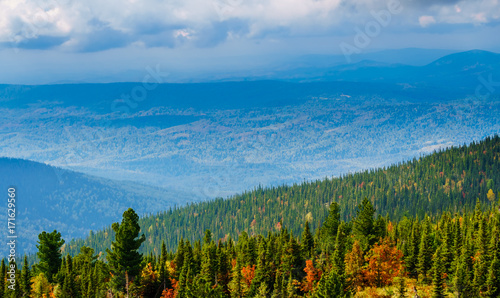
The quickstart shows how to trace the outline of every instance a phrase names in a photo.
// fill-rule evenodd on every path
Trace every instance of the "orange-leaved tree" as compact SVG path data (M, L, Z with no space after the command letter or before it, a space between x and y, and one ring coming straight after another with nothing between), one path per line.
M322 273L321 270L319 270L315 268L312 260L306 260L306 266L304 269L305 274L306 272L306 276L303 281L301 285L301 291L308 293L312 290L313 290L317 283L321 278Z
M403 264L402 259L403 253L398 249L394 245L390 240L386 238L372 247L365 257L368 264L363 270L363 274L368 285L379 287L386 286L392 284L394 278L398 276L403 268Z

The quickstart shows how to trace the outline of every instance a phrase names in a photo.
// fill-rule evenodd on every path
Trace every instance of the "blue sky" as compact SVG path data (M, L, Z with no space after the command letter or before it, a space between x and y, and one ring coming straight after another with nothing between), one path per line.
M71 0L0 0L0 78L0 83L44 83L66 81L109 81L134 80L146 67L160 64L165 71L174 74L183 72L185 76L202 72L227 73L267 68L286 63L295 57L312 54L341 55L353 50L357 54L386 49L415 48L447 49L457 51L473 49L500 51L500 0L355 0L351 1L335 0L142 0L75 1Z

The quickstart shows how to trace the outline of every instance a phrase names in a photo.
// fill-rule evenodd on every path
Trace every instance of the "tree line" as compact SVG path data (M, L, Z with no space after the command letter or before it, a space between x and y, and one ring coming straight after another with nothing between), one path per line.
M410 294L422 297L447 297L452 294L456 297L500 297L500 203L495 199L486 209L478 200L474 211L454 214L443 212L438 216L414 217L393 221L378 215L371 201L365 198L358 206L355 217L350 221L341 220L341 207L336 202L330 205L328 218L316 231L312 231L307 220L300 236L296 237L281 223L267 233L251 236L242 231L237 241L230 239L215 239L209 229L205 231L203 239L192 242L182 239L175 251L168 251L164 242L159 254L141 254L138 249L146 240L144 234L140 234L139 218L132 208L125 212L121 223L112 224L116 236L103 261L90 247L83 247L77 256L62 255L63 240L57 231L40 233L37 248L40 262L30 267L25 259L14 291L6 287L7 265L3 260L0 270L0 297L220 297L279 297L283 298L302 297L406 297Z

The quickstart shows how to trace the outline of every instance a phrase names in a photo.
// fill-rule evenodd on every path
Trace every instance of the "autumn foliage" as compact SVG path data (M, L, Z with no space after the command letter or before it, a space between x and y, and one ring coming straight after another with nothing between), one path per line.
M306 266L304 269L305 274L306 272L306 276L301 285L301 290L306 293L309 292L314 289L315 286L320 279L321 279L322 271L315 268L312 260L306 260Z
M365 257L365 259L368 263L363 270L363 275L367 284L367 285L380 287L392 284L394 278L398 276L403 267L402 259L403 253L392 244L388 239L385 239L374 245Z

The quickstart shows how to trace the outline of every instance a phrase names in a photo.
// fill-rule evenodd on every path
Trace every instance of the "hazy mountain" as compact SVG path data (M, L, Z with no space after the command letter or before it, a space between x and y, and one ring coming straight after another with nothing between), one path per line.
M173 193L162 189L129 182L118 182L74 172L27 160L4 158L0 158L0 177L1 189L7 194L8 187L14 187L16 191L16 227L20 245L18 252L29 250L33 251L38 235L42 230L51 231L55 229L61 232L66 239L88 235L90 230L100 229L116 221L127 208L132 207L142 214L158 212L174 205L183 205L193 199L180 192ZM6 212L0 218L6 221Z

